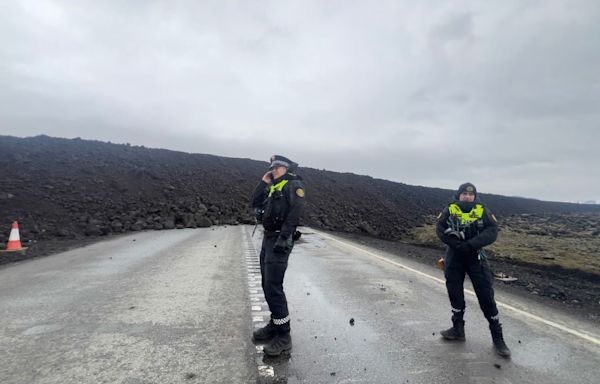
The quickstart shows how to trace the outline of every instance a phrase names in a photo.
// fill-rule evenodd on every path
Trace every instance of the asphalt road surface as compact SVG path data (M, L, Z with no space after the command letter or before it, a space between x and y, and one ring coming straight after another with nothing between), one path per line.
M256 375L256 365L250 357L253 347L250 341L251 324L246 289L245 273L241 259L241 227L214 228L136 233L75 250L10 266L0 270L0 383L223 383L250 383Z
M347 383L597 383L600 376L600 339L598 325L497 291L505 338L514 355L509 361L494 354L487 325L473 296L467 293L466 343L446 342L440 339L439 330L449 327L450 310L440 270L306 228L292 254L285 283L292 320L293 351L279 358L263 358L260 345L250 343L251 330L269 318L260 290L257 260L261 237L260 230L251 238L251 226L232 226L203 229L135 233L45 258L23 262L0 269L0 383Z

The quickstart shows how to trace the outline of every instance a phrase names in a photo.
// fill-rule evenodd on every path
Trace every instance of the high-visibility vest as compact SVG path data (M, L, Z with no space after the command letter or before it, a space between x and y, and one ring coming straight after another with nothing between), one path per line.
M461 225L467 226L475 222L479 225L483 225L483 219L484 209L481 204L477 204L468 212L463 212L460 208L457 203L452 203L449 207L449 212L451 216L458 219Z
M288 182L288 180L282 180L282 181L274 185L271 185L270 190L268 196L269 197L276 191L281 192L284 187Z

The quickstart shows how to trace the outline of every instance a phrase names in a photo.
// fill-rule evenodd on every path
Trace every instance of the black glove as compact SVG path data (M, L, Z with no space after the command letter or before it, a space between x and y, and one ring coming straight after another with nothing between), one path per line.
M285 239L280 236L279 236L276 241L273 248L274 252L281 253L286 252L290 247L291 249L290 242L292 241L287 241L292 239Z
M262 224L263 217L264 213L264 210L261 208L255 208L255 217L256 221L258 224Z
M462 244L466 242L462 240L461 240L454 236L450 235L444 235L444 243L446 243L449 247L453 249L458 250L458 247Z
M469 254L474 253L475 249L468 241L464 241L460 243L456 248L457 251L464 254Z

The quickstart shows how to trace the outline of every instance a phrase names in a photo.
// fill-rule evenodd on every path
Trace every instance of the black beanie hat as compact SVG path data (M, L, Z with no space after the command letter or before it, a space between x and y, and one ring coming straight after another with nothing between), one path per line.
M477 192L476 188L473 183L468 182L459 186L457 193L455 197L458 201L460 194L462 194L464 192L470 192L474 193L476 198L477 198Z

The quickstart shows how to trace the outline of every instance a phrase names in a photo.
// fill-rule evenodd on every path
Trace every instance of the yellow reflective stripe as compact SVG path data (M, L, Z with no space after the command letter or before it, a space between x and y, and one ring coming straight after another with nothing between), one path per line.
M276 191L277 191L281 192L283 188L288 182L288 180L284 180L270 187L270 191L268 197L269 197Z
M476 204L474 208L470 212L464 213L456 203L452 203L449 207L449 212L451 216L455 216L461 220L461 224L468 224L482 219L484 211L482 204Z

